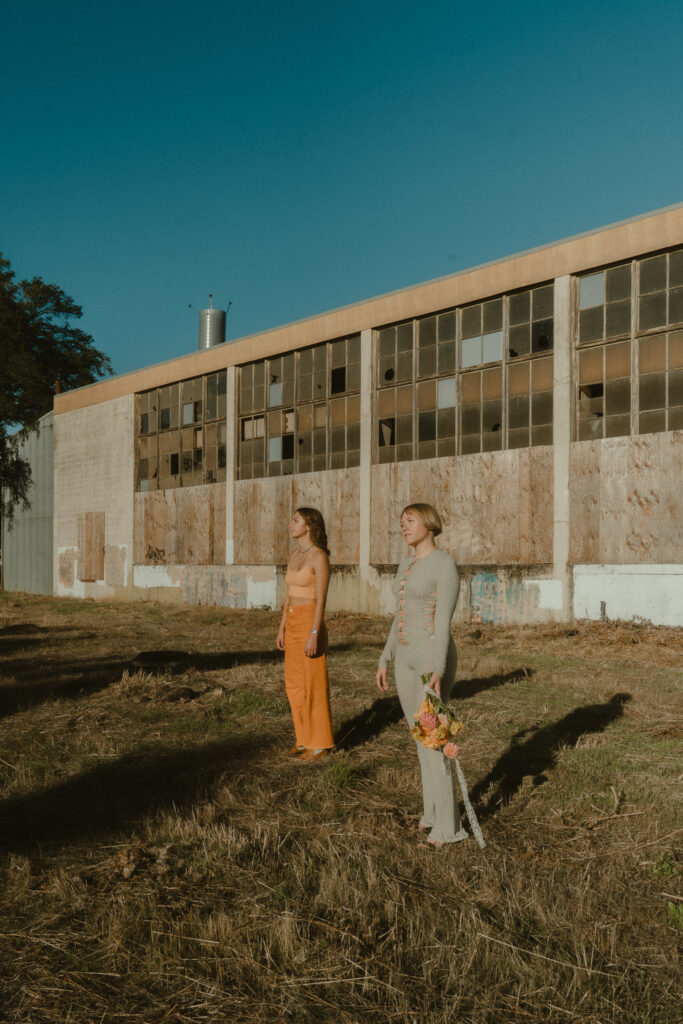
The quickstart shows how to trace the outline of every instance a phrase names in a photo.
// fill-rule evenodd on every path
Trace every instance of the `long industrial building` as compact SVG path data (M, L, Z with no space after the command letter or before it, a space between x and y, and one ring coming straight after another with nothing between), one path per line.
M53 424L53 466L37 479L36 490L53 489L52 591L61 596L272 608L282 602L284 570L290 548L287 522L299 504L320 507L327 521L333 567L328 608L390 612L392 573L406 552L399 530L399 511L410 501L428 501L441 511L446 527L438 543L453 554L462 572L459 621L524 623L582 618L637 619L683 626L683 204L586 234L245 338L221 344L220 310L205 310L199 351L55 397ZM12 586L27 589L9 552L14 534L5 534L5 552L13 567ZM36 571L26 564L24 582Z

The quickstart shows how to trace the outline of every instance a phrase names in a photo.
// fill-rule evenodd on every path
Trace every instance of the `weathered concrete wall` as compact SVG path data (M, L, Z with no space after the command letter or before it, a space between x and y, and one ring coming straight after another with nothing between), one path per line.
M225 565L225 535L226 523L225 510L226 488L224 483L218 483L150 492L135 493L135 531L134 560L136 565L166 564L171 565Z
M574 618L632 620L646 621L656 625L679 626L683 623L683 564L659 565L578 565L574 567Z
M399 519L402 508L410 502L426 502L435 506L443 516L444 532L438 544L451 553L459 565L518 565L550 564L553 560L553 451L550 446L455 457L372 466L371 559L373 564L396 564L409 553L400 535Z
M55 513L54 518L54 592L62 596L85 597L125 597L132 583L134 504L134 396L126 396L91 407L87 407L55 417L54 434ZM102 579L83 580L85 560L102 565ZM91 546L99 544L101 519L103 523L101 559ZM84 544L91 545L87 551Z
M135 599L157 601L167 603L217 606L237 608L275 608L277 599L277 573L274 566L219 566L175 565L135 565L133 572L134 590L130 596Z
M29 509L17 508L11 530L3 523L2 553L3 561L3 584L5 589L47 595L52 594L53 586L53 414L49 413L40 420L39 429L28 436L21 445L21 454L28 462L31 468L32 485L29 496L30 504Z
M574 443L571 447L570 488L570 564L683 564L683 431L672 432Z
M292 549L292 543L288 531L288 524L296 507L306 506L318 508L325 519L332 565L357 564L359 559L359 468L352 468L291 476L248 480L235 482L235 541L234 554L235 562L241 564L286 564Z

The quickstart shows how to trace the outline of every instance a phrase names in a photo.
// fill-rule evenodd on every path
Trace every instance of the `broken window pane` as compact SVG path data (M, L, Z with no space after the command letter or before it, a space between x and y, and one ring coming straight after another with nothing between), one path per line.
M379 421L379 435L378 442L380 447L384 447L393 446L395 443L395 418L391 417Z
M532 324L532 353L548 350L553 348L553 320L549 319L536 322Z
M343 393L346 389L346 366L342 366L331 370L330 381L330 394L336 394Z

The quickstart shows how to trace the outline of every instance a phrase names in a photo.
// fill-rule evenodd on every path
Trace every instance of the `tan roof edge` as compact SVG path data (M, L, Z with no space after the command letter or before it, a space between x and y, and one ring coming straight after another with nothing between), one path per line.
M418 284L413 285L233 340L208 350L196 350L138 370L130 371L54 397L54 412L60 414L186 378L213 372L234 365L401 320L469 302L555 278L564 274L576 273L674 245L683 244L683 202L674 205L495 260Z

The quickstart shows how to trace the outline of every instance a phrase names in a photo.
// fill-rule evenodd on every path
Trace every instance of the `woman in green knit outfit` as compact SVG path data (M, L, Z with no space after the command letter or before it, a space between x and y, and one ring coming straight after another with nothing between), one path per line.
M416 503L407 506L401 514L401 531L406 542L414 551L414 555L400 563L394 585L397 608L389 636L379 662L376 679L380 691L388 691L387 663L393 659L398 694L402 709L410 726L414 726L414 716L426 695L421 675L431 673L429 685L444 701L448 700L455 680L457 653L449 630L459 591L458 570L451 556L436 547L434 540L442 531L441 519L435 509L428 504ZM422 778L424 810L418 828L429 832L427 843L437 848L466 839L468 833L462 828L449 765L441 752L416 743Z

